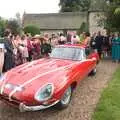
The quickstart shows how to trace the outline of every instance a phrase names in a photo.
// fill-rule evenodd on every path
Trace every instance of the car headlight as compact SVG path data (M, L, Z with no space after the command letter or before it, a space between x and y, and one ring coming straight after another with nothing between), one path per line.
M38 101L44 101L48 100L52 97L54 89L54 88L53 84L48 84L46 85L38 90L38 91L35 95L35 99Z
M0 82L2 82L5 78L5 76L4 75L0 75Z

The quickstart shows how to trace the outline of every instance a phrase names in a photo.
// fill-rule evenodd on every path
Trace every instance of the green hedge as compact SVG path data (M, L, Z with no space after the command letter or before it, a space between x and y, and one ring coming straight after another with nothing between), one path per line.
M37 34L40 34L40 28L34 25L29 25L25 27L24 27L23 31L26 33L29 33L33 36Z

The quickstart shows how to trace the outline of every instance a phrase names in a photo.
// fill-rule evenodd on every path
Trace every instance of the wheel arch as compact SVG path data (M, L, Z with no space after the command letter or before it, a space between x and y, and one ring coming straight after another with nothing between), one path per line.
M76 89L77 85L77 82L75 81L71 83L71 85L72 91Z

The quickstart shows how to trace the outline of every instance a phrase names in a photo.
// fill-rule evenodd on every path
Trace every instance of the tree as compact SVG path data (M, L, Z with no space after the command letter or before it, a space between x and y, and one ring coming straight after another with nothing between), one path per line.
M7 24L6 28L9 29L10 29L11 33L17 35L15 34L20 34L21 29L19 24L16 19L12 19L7 21Z
M83 22L80 27L78 31L78 35L79 34L83 32L88 32L89 31L88 28L88 24L85 22Z
M115 9L115 14L120 14L120 7L119 7Z
M4 19L0 17L0 37L3 37L6 26L6 22L7 23L5 19L4 21Z
M90 5L90 0L60 0L59 6L61 7L61 10L59 11L64 12L72 12L83 11L87 11L89 9Z
M25 27L23 28L25 29L23 29L25 33L29 33L33 36L37 34L40 34L40 28L39 28L34 25L29 25Z
M120 0L115 0L113 1L117 6L117 8L115 10L115 14L120 14Z
M120 0L114 0L110 1L110 4L108 5L108 9L105 15L106 16L105 25L106 28L111 31L120 31L120 10L119 12L120 8L119 5L120 7Z

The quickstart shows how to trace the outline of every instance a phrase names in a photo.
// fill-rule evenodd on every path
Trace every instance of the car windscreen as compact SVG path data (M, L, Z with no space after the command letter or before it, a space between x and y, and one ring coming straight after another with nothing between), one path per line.
M79 48L76 48L72 47L74 48L70 47L55 47L52 51L50 57L55 58L62 59L75 60L82 60L83 56L83 49Z

